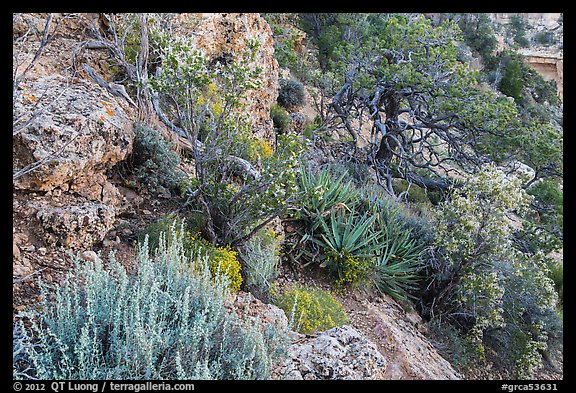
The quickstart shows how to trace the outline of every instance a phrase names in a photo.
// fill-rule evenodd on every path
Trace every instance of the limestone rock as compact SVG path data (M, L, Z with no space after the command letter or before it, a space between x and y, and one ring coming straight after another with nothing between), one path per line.
M259 320L262 325L270 324L280 330L286 330L288 327L288 320L283 310L272 304L265 303L254 297L251 293L247 292L239 291L234 302L234 307L236 311L241 317L250 318L252 321Z
M450 380L462 379L459 373L455 371L448 361L441 356L426 337L421 333L418 325L422 324L421 318L414 312L408 317L398 309L397 305L390 300L379 303L365 303L366 307L365 319L371 326L372 333L380 338L381 352L385 355L390 367L384 375L384 379Z
M288 351L288 358L280 371L281 376L287 379L294 379L317 380L323 379L340 380L352 380L381 379L386 369L387 361L378 350L375 344L362 335L355 329L347 324L319 333L317 337L299 340L291 345Z
M55 207L44 201L30 202L37 211L36 216L39 220L48 237L55 234L58 243L67 248L75 250L82 249L86 249L103 240L107 232L112 228L116 212L112 207L99 202L91 201L79 202L78 204L61 207Z
M21 254L18 246L14 241L13 244L13 258L15 259L19 259Z
M98 258L98 255L92 250L86 250L81 254L82 258L86 260L87 261L95 263Z
M300 135L303 133L305 127L306 119L305 115L299 112L294 112L290 114L290 122L288 128L289 131L297 134Z
M100 192L106 181L98 177L119 161L123 160L131 150L134 138L133 122L128 114L108 92L89 80L79 78L74 85L63 76L56 74L23 84L21 90L15 95L14 104L15 117L21 116L28 118L34 111L34 104L51 105L31 121L28 127L21 130L13 139L13 166L15 170L43 159L47 159L45 163L35 170L14 180L14 187L18 189L49 191L57 187L68 188L68 183L79 182L74 191L91 198ZM92 182L80 180L82 178L97 179L98 186L87 186Z

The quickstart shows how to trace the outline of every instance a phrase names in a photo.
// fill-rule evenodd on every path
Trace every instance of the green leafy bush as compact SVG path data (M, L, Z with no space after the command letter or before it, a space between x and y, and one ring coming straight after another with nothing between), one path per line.
M183 251L183 229L177 229L169 242L160 240L157 252L151 257L146 244L139 247L134 274L129 275L112 253L106 266L99 260L93 263L83 261L77 265L62 287L53 288L53 293L43 284L43 299L39 307L25 316L27 327L25 341L33 344L25 349L34 370L29 375L35 378L63 380L122 379L268 379L272 362L282 352L283 333L268 325L263 329L258 325L241 319L226 308L226 298L230 295L225 277L212 277L205 259L192 260L199 267L191 275L189 258Z
M513 238L514 229L508 217L515 213L522 214L526 211L530 198L521 187L518 179L506 176L503 172L492 165L487 164L460 189L454 192L450 200L440 204L435 208L436 254L442 256L435 273L429 274L428 285L432 292L430 297L435 304L434 313L451 322L478 351L483 356L489 346L504 363L511 359L509 366L519 378L529 378L542 364L542 353L563 335L556 311L557 303L557 294L550 276L547 259L541 251L533 253L523 252L514 247Z
M272 30L274 41L274 58L277 60L280 67L287 68L294 70L298 67L298 55L296 49L296 41L302 39L302 33L290 25L290 14L282 13L264 13L260 15L265 19Z
M277 103L288 110L293 110L304 105L305 101L304 94L304 87L302 83L296 80L292 79L280 79L280 87L277 99Z
M164 232L167 236L167 241L172 240L172 233L174 222L181 219L175 214L168 214L159 218L158 218L148 224L138 235L137 239L139 244L144 244L145 240L150 252L154 252L160 244L160 238Z
M286 315L292 316L294 325L299 332L307 334L311 334L315 332L324 331L334 327L340 326L346 323L347 318L342 306L330 293L324 290L314 289L301 285L296 285L287 289L279 294L275 294L275 301L277 305L285 311Z
M505 67L504 74L500 82L499 88L502 93L514 98L517 102L521 102L523 98L523 92L525 81L522 64L522 59L516 55L510 58Z
M290 123L290 117L287 111L278 104L273 104L270 109L270 115L274 125L274 128L281 133L286 132Z
M550 180L547 180L533 184L527 191L528 194L534 196L534 203L539 213L539 219L543 224L558 228L562 231L563 227L563 191L557 182Z
M511 31L513 35L514 42L521 47L529 47L530 43L526 36L526 29L528 26L528 22L523 19L521 15L513 15L510 19L510 23Z
M551 261L548 265L549 272L548 276L553 280L555 289L558 294L559 306L562 306L563 302L563 262L559 262Z
M550 31L546 31L544 32L539 32L535 34L534 39L535 41L541 45L548 46L549 46L555 43L554 33Z
M162 70L151 81L151 87L160 94L167 107L174 106L181 108L178 118L181 128L202 142L202 147L194 148L196 171L195 188L187 192L195 197L190 199L189 210L201 211L204 218L204 235L210 242L238 247L274 218L286 214L294 199L292 192L295 188L293 171L298 165L297 157L302 146L290 137L282 138L278 135L276 148L272 150L271 141L261 141L252 134L252 121L247 114L246 99L250 92L262 86L261 66L257 63L256 58L260 43L257 39L245 40L245 50L234 54L225 62L210 62L190 39L183 37L173 39L162 52Z
M492 27L490 17L486 14L461 14L458 24L462 30L463 37L465 41L472 50L481 55L484 63L485 64L489 65L497 46L497 41L496 36Z
M166 141L158 131L153 129L146 125L141 123L134 126L135 137L132 152L126 160L129 169L134 175L139 185L143 185L152 192L156 193L163 187L170 189L176 189L180 183L184 178L184 172L178 168L181 161L179 155L171 149L171 145Z

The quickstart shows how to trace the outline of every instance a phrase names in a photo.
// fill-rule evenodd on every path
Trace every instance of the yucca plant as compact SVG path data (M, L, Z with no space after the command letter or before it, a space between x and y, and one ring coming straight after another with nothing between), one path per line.
M359 193L355 188L351 180L344 182L345 174L335 178L328 169L324 168L315 173L310 169L306 169L302 167L299 178L298 185L304 197L302 203L303 217L309 224L310 230L313 231L320 225L320 217L327 215L330 210L337 205L352 208L359 202Z
M366 212L361 215L352 210L348 211L344 207L330 211L329 220L321 215L320 222L321 232L318 237L312 238L312 241L320 246L324 255L324 260L321 265L330 269L337 275L339 283L347 283L360 284L368 274L372 263L371 261L379 252L382 246L381 241L384 233L375 231L372 228L377 217Z
M373 272L371 283L377 290L386 293L396 299L404 301L414 297L409 292L416 288L418 277L417 273L419 269L422 246L411 235L411 231L404 227L398 215L398 208L378 202L371 207L376 221L375 225L383 234L383 246L378 256L374 259Z

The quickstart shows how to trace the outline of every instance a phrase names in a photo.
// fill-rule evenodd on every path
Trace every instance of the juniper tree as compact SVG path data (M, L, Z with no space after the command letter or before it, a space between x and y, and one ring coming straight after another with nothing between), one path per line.
M379 180L392 192L392 178L401 178L431 190L446 190L450 184L446 177L454 172L466 176L488 161L502 161L518 156L524 148L516 142L513 149L503 150L506 144L526 134L518 118L518 111L513 101L478 82L478 72L471 70L469 65L458 60L458 45L462 40L460 29L454 21L446 19L435 26L423 16L371 14L340 16L340 33L326 52L330 54L327 70L335 81L333 89L326 92L332 97L330 105L332 115L326 120L330 127L344 130L349 136L350 151L359 158L358 151L367 153L368 161L376 170Z

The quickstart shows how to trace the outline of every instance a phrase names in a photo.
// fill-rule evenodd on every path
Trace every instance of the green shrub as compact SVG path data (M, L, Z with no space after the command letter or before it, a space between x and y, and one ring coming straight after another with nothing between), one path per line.
M25 349L34 370L28 375L40 379L75 380L110 379L268 379L273 360L281 354L283 333L268 325L261 327L248 321L244 321L227 309L228 285L224 277L212 277L205 259L192 260L200 267L191 275L189 267L191 262L183 251L183 228L179 228L169 242L160 239L158 251L151 257L145 243L139 247L135 265L136 272L130 275L111 253L109 263L79 261L63 286L49 289L46 285L41 285L43 296L38 308L26 314L26 341L33 344Z
M268 301L271 282L277 277L280 264L280 241L274 233L270 230L260 230L256 235L248 240L240 249L239 253L243 266L246 288L260 298Z
M301 32L293 28L289 24L283 23L286 14L261 14L266 20L268 24L272 29L274 41L274 58L277 60L280 67L296 70L298 66L298 55L296 51L296 41L302 39Z
M180 217L174 214L168 214L149 223L138 235L137 240L139 244L144 244L145 239L148 238L146 243L151 253L155 251L159 245L159 243L162 233L167 234L167 241L172 240L172 230L175 221L180 220Z
M319 115L316 115L313 120L311 120L307 118L304 126L303 135L307 138L311 139L314 137L314 133L318 131L320 131L324 129L324 124L323 126L322 121Z
M526 36L526 28L529 24L519 15L513 15L510 20L510 24L513 35L514 42L521 47L529 47L529 42Z
M554 33L550 31L545 31L547 32L539 32L534 36L534 40L541 45L547 46L552 45L555 41L554 37Z
M134 128L135 135L132 153L126 160L131 171L135 176L136 180L140 186L144 186L151 192L156 193L163 187L170 189L176 189L184 178L184 174L178 167L180 163L180 158L178 154L172 150L170 145L161 135L158 131L151 128L144 124L136 124Z
M508 62L505 68L504 73L499 86L500 91L508 96L513 97L517 102L521 102L523 97L522 95L525 84L525 81L522 64L522 60L517 56L513 56Z
M406 194L406 200L411 203L430 203L432 198L429 195L427 191L423 188L415 184L411 184L408 189L408 182L403 179L393 179L393 188L397 195L399 195L403 192L407 193ZM434 199L437 200L437 194Z
M296 108L303 106L305 102L304 93L304 87L302 83L296 80L292 79L280 79L280 85L279 94L277 98L277 103L288 110L292 111Z
M534 202L539 212L540 220L545 224L549 224L563 229L563 192L558 183L552 180L546 180L533 184L527 191L528 194L534 196Z
M481 55L484 64L489 65L493 56L493 52L497 49L497 38L491 25L491 21L488 15L484 14L462 14L458 23L462 30L463 37L468 46L474 51Z
M342 306L330 293L324 290L314 289L301 285L297 285L290 288L279 294L275 294L276 300L276 304L285 311L286 315L292 316L297 331L306 334L311 334L315 332L324 331L334 327L340 326L346 323L347 318Z
M559 306L562 306L563 302L563 262L550 261L548 265L549 272L548 276L554 282L554 286L557 293L558 294Z
M434 338L442 343L437 347L442 351L439 353L453 365L465 370L471 370L483 366L479 360L481 356L477 347L456 328L450 324L442 323L437 319L432 319L427 325Z
M542 251L531 253L518 250L512 240L514 229L508 218L511 213L523 214L530 200L518 179L507 177L503 172L492 165L486 164L460 189L453 193L450 200L442 203L435 208L435 222L437 248L435 252L441 259L434 272L429 271L427 284L431 290L428 296L436 305L434 313L457 327L465 338L475 345L481 356L490 347L496 356L504 362L511 359L510 369L520 378L529 378L542 363L541 352L553 345L563 335L556 311L557 294L550 276L547 259Z
M274 125L274 128L279 132L284 132L287 130L290 123L290 117L287 111L278 104L273 104L270 109L270 115Z

